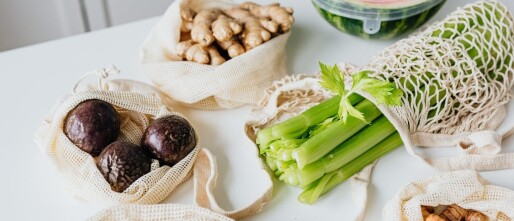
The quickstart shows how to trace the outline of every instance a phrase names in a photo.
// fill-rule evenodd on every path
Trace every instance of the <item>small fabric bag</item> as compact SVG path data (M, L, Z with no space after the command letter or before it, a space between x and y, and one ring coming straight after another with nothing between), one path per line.
M514 219L514 191L501 187L493 185L480 176L479 172L468 170L440 173L430 177L412 182L402 187L399 191L384 207L382 212L384 221L410 220L408 221L423 220L421 205L428 206L450 205L454 203L465 209L470 209L478 211L488 216L490 220L507 221Z
M285 48L290 32L275 37L261 45L218 66L200 64L194 62L184 61L176 55L175 48L180 39L181 18L180 9L191 8L196 11L207 8L228 8L238 6L231 1L227 0L176 0L167 10L162 18L152 30L143 44L141 52L141 62L143 71L152 81L157 88L175 100L195 108L206 109L224 109L237 107L246 104L256 104L262 97L262 91L268 87L274 81L287 74L287 70Z
M64 178L66 190L79 200L109 205L120 204L154 204L162 201L180 184L186 180L191 174L191 170L200 150L200 141L194 150L178 163L172 167L162 166L155 160L149 173L138 179L124 191L120 193L113 191L98 169L93 157L79 148L68 139L63 130L64 121L69 112L76 106L85 100L96 99L106 101L114 106L120 117L120 134L117 140L130 142L139 145L145 129L151 122L157 118L170 115L177 115L185 118L182 114L168 110L164 97L151 86L143 83L129 80L105 80L109 74L116 73L116 69L104 69L94 73L100 76L97 87L90 85L80 88L80 80L72 94L66 96L56 104L53 110L43 121L35 136L35 141L54 166Z

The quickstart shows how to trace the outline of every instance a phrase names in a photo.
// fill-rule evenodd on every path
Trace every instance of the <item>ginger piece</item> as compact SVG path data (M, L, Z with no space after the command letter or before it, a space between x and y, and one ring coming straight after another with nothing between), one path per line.
M219 41L226 41L231 39L234 35L239 34L242 30L242 28L240 24L234 20L224 15L220 15L212 24L212 29L214 37Z
M227 61L221 56L215 46L212 45L208 47L208 51L210 58L210 64L213 65L220 65Z
M189 40L178 43L176 47L177 55L183 59L189 61L193 61L202 64L220 65L226 61L219 53L216 48L216 47L212 45L207 47L204 47L199 44L192 41L192 40Z
M191 40L187 40L178 43L175 48L177 56L184 59L186 58L186 54L187 50L195 43Z
M279 26L275 21L267 19L268 18L260 18L259 20L262 27L263 27L268 31L271 33L276 33L278 32Z
M202 64L206 64L210 63L210 59L208 51L203 47L199 44L193 44L186 52L186 59L189 61L193 61Z
M435 214L431 214L424 220L427 221L448 221L448 220L442 217Z
M254 16L248 11L239 7L235 7L223 11L228 15L242 23L244 27L242 34L243 41L243 45L245 46L246 51L250 50L256 47L269 40L271 37L271 33L261 26L260 21L257 17Z
M192 40L198 43L203 46L209 46L215 39L213 33L211 29L211 25L218 17L222 12L218 9L207 9L199 12L196 15L193 20L193 25L191 30L191 34Z
M273 21L280 25L280 27L283 32L287 32L291 28L294 21L293 13L293 9L289 7L281 7L279 3L269 4L271 5L262 6L252 2L245 2L240 5L240 7L248 10L254 15L258 17L265 17L269 18Z
M183 33L187 33L191 32L193 25L193 23L191 22L186 21L182 20L180 30Z
M179 43L176 45L176 49L177 55L183 59L185 59L188 61L192 61L203 64L207 64L210 62L210 58L207 50L203 48L200 44L195 43L191 40L187 40Z
M180 14L181 16L181 32L190 32L193 26L193 20L196 13L191 9L190 8L186 8L188 9L181 10Z
M245 51L245 49L241 43L234 37L227 41L217 41L218 44L222 49L227 51L230 58L233 58L238 56L244 53Z
M442 213L449 221L459 221L463 220L466 215L467 211L456 204L451 204L453 205L449 205Z
M426 219L430 214L434 213L434 208L430 206L423 206L422 204L421 208L421 212L422 212L423 219Z
M487 216L477 211L473 210L468 210L464 220L467 221L487 221L489 220Z
M192 22L196 14L196 12L190 8L188 8L181 10L180 14L182 19L182 20Z

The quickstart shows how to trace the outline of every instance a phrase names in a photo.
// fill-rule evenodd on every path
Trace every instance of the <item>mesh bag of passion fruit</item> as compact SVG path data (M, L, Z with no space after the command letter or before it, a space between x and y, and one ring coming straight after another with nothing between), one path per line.
M102 76L97 89L94 84L80 88L76 88L72 94L66 96L56 104L51 114L46 117L35 136L36 142L49 158L51 162L63 177L65 182L65 189L79 200L105 204L151 204L160 202L168 196L174 189L191 175L191 170L200 149L199 144L182 160L172 167L168 166L161 166L154 159L152 163L150 172L138 179L122 192L117 192L113 190L98 168L96 163L99 159L82 150L70 140L65 132L65 122L69 113L82 102L90 100L99 100L104 101L112 105L118 114L120 127L116 141L124 141L139 145L145 130L153 120L160 117L172 115L183 117L180 113L169 111L165 104L165 97L160 96L160 93L148 85L130 80L122 80L104 81ZM101 74L105 77L110 70L105 69Z
M382 211L384 221L411 220L427 220L427 214L423 214L420 206L425 206L436 207L434 214L439 213L438 216L445 216L452 220L491 220L508 221L514 219L514 191L501 187L493 185L483 178L478 172L469 170L464 170L460 171L446 172L436 174L426 178L414 181L402 187L396 195L389 201L385 205ZM464 210L453 211L444 206L455 204ZM476 212L479 212L488 217L477 217ZM475 219L472 218L474 212Z
M262 97L262 93L271 83L287 74L285 48L290 32L279 35L260 45L220 65L208 65L184 61L176 55L176 46L180 41L180 29L182 21L179 11L190 8L196 11L213 8L225 9L238 6L230 0L176 0L167 10L161 19L151 31L142 46L141 55L141 62L143 73L148 76L157 87L173 99L191 107L202 109L225 109L234 108L246 104L256 104Z
M172 111L168 108L172 103L170 99L152 86L136 81L120 79L108 80L109 75L119 72L114 68L108 68L89 73L76 84L72 94L66 96L58 102L49 115L45 119L35 135L35 140L44 153L62 176L65 183L64 188L78 200L91 202L104 205L139 204L157 204L167 198L176 187L192 176L194 177L194 190L197 206L178 204L116 206L103 211L91 219L96 220L152 220L156 218L168 220L228 220L248 216L258 212L271 197L271 182L265 184L264 192L248 205L232 211L226 211L219 206L213 193L216 185L217 170L214 156L206 148L200 148L200 142L194 129L196 143L191 152L173 166L168 166L165 161L162 165L156 160L152 158L150 171L138 178L125 189L119 190L117 185L110 185L100 170L105 169L101 162L104 151L98 156L71 141L66 129L67 118L79 106L87 101L96 100L104 101L113 106L119 117L120 129L115 143L124 141L130 144L140 144L147 128L162 117L177 116L190 122L182 114ZM81 80L91 75L98 75L98 84L84 84ZM113 171L120 168L107 165L109 175L115 175ZM265 170L259 169L263 175L269 177ZM122 155L110 155L113 159ZM138 154L133 150L130 154ZM104 150L110 149L108 145ZM114 151L123 151L119 149Z

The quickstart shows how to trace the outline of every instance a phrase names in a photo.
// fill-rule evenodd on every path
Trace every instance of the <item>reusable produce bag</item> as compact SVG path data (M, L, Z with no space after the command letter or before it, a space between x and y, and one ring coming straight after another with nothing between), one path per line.
M207 65L186 61L176 56L175 46L180 41L180 29L181 23L180 10L189 7L196 11L208 8L229 8L237 5L228 0L176 0L167 10L162 18L152 30L143 44L141 52L141 60L143 72L147 75L158 88L173 99L195 108L206 109L220 109L233 108L245 104L256 104L262 97L262 91L268 87L274 80L278 80L287 73L285 46L291 32L280 35L261 45L218 66Z
M251 215L261 210L271 197L273 183L264 181L264 192L248 205L232 211L225 211L218 205L213 193L216 183L217 171L215 158L208 150L200 147L200 140L197 136L197 145L194 150L178 163L172 167L162 166L155 160L149 173L138 179L124 191L120 193L113 191L96 166L94 158L74 145L63 132L63 127L66 116L74 107L85 100L94 99L100 99L112 104L120 115L121 130L118 140L139 144L145 129L154 119L164 116L173 115L184 116L168 109L170 102L169 98L151 86L140 82L128 80L106 80L111 74L119 72L114 68L109 68L86 74L85 77L92 75L98 75L98 84L82 84L80 80L75 87L73 93L66 96L56 104L52 111L45 119L35 135L36 142L55 167L64 178L66 190L79 200L108 205L131 204L156 204L164 200L179 185L193 175L195 199L198 206L178 204L146 205L135 205L116 207L105 210L91 219L94 220L132 220L136 219L147 220L158 218L176 220L199 218L194 220L231 220L227 217L240 218ZM269 177L265 170L259 165L256 171L265 177ZM255 157L259 158L256 150L248 148L255 153Z
M399 133L408 152L440 170L472 169L477 170L494 170L514 167L514 154L501 153L501 141L511 134L512 129L505 131L495 131L506 116L505 104L512 98L511 89L514 83L514 18L505 6L496 1L479 1L456 10L441 22L431 25L427 29L408 38L397 42L380 53L362 70L371 70L375 78L393 81L404 93L401 106L390 107L382 105L377 106L394 126ZM417 151L416 146L432 147L457 145L465 154L460 156L432 158ZM376 104L375 99L364 92L359 93Z
M402 187L399 191L384 207L382 211L383 219L387 221L410 220L423 220L421 209L421 205L429 206L450 205L454 203L465 209L472 209L480 212L488 216L490 220L496 220L505 221L514 219L514 191L501 187L490 184L475 171L464 170L459 171L440 173L433 176L410 183Z
M173 167L165 166L159 166L157 161L153 162L151 172L138 179L122 193L114 192L97 167L93 157L80 149L68 139L63 130L64 121L69 112L81 102L92 99L97 99L105 101L113 105L119 114L120 118L120 134L117 140L139 144L146 128L154 119L169 115L177 115L183 117L180 113L169 111L165 103L166 102L159 92L149 85L135 81L125 80L104 81L108 75L117 72L113 69L105 69L96 73L100 78L96 89L93 85L77 87L81 86L79 81L72 94L66 96L55 106L51 114L46 117L35 136L36 142L63 177L66 183L65 188L76 198L80 200L104 204L151 204L160 202L164 199L181 183L191 175L190 171L200 150L199 142L193 151Z

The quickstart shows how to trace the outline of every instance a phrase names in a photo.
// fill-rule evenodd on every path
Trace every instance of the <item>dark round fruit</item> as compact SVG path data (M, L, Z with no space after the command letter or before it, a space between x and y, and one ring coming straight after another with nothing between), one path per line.
M118 114L112 105L104 101L95 99L85 101L76 106L73 110L69 112L65 120L64 131L67 137L76 145L81 149L93 156L97 156L105 147L116 140L120 132L120 122Z
M188 155L195 147L197 142L194 130L187 120L179 116L174 115L157 119L148 126L143 136L142 145L145 148L164 164L171 166L173 166Z
M107 181L111 186L112 190L118 192L122 192L140 177L150 172L152 160L146 153L143 148L131 143L122 141L116 141L105 148L100 155L97 166Z

